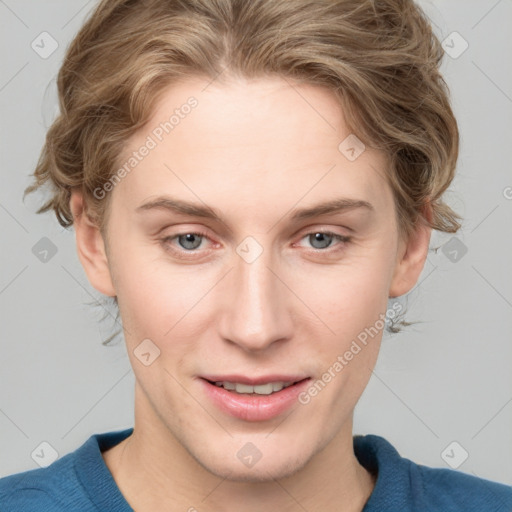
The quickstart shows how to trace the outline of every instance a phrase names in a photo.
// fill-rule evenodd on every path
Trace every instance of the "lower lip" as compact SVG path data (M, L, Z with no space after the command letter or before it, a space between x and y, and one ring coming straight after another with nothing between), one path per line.
M240 394L233 391L229 391L204 379L200 379L207 395L214 404L222 411L227 414L246 421L262 421L269 420L276 417L293 406L292 405L298 401L298 396L308 384L310 379L309 378L269 395L247 394Z

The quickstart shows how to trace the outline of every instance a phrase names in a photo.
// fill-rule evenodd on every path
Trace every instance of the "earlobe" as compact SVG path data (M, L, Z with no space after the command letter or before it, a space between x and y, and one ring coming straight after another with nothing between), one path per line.
M398 297L407 293L415 286L423 269L427 257L432 229L423 219L419 219L417 225L407 240L402 242L399 249L394 274L391 283L388 296L391 298ZM430 219L430 209L427 214Z
M103 238L98 226L89 218L84 208L84 203L82 194L78 191L71 191L70 207L73 215L73 220L76 236L76 243L78 256L89 281L93 287L101 293L107 296L116 296L116 292L113 285Z

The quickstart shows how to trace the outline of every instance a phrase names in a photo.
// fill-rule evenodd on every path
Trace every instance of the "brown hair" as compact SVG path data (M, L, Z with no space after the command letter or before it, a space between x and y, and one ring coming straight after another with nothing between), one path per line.
M441 198L454 176L458 154L459 138L457 124L450 106L448 88L438 69L444 53L424 12L410 0L102 0L69 46L58 76L60 114L51 125L34 174L34 183L25 189L25 196L49 181L53 190L50 198L36 213L53 209L60 224L67 227L74 223L69 202L72 189L81 189L90 215L104 232L110 195L100 200L92 193L113 176L126 142L149 118L160 92L176 81L198 76L221 81L229 75L251 78L274 75L329 88L340 101L349 130L368 146L384 150L389 158L388 179L394 194L400 234L409 235L418 220L428 223L433 229L453 233L460 228L459 217ZM431 209L431 221L425 214L427 204Z

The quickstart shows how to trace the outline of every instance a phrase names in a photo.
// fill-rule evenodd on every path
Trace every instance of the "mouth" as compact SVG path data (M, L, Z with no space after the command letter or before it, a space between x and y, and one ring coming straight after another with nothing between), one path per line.
M233 391L239 394L246 394L269 395L280 391L301 381L291 382L285 382L281 381L269 382L265 384L255 385L251 385L243 383L226 381L217 381L215 382L209 381L210 383L223 388L229 391Z
M272 376L252 379L242 376L211 376L198 379L203 382L204 391L213 404L223 412L246 421L264 421L275 417L291 407L297 400L297 396L307 385L311 378L300 376Z

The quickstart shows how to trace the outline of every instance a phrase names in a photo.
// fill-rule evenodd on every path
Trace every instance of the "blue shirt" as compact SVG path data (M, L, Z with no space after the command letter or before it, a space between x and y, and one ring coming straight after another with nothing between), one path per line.
M449 512L512 512L512 487L446 468L433 468L417 464L401 456L389 442L377 435L357 435L353 437L355 455L366 469L377 475L376 485L362 512L432 511ZM46 468L34 469L0 478L0 512L134 512L122 495L102 457L101 452L119 443L134 431L130 429L93 435L79 448L55 461Z

